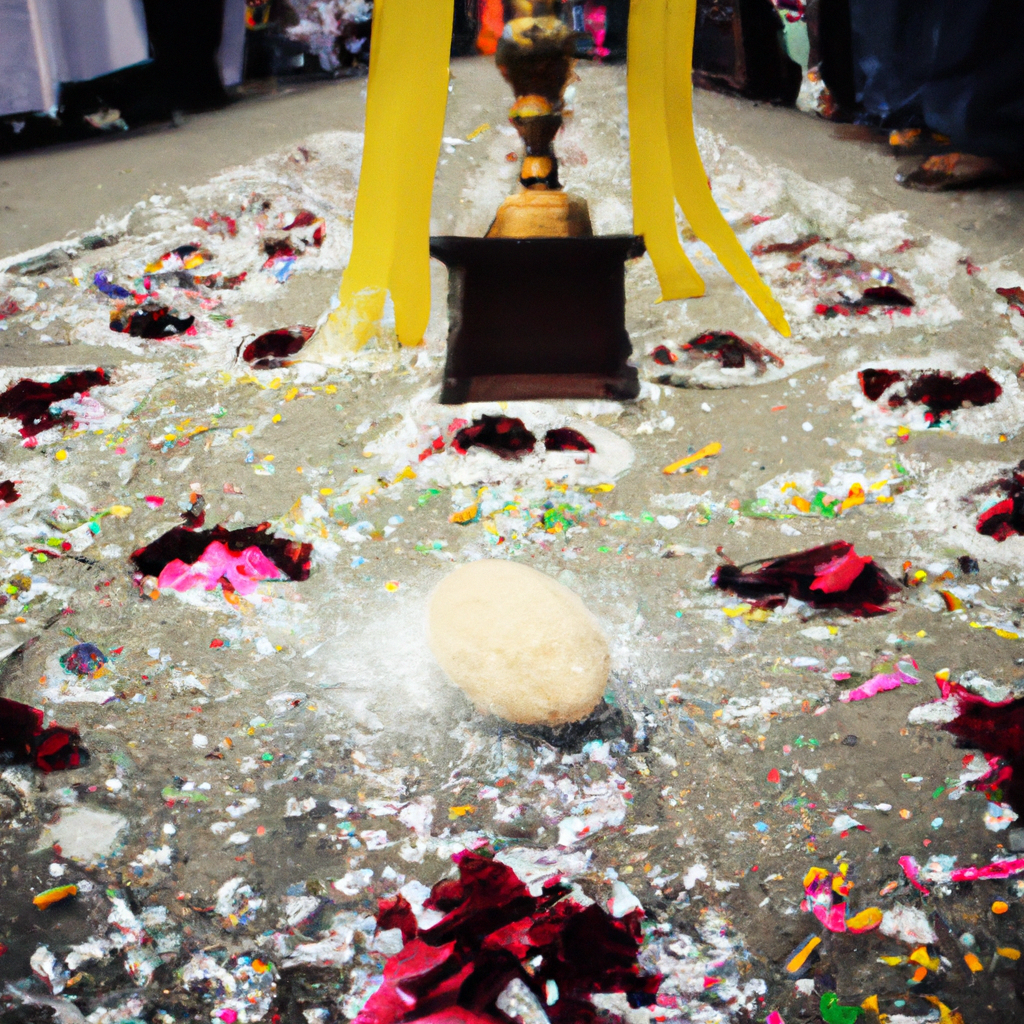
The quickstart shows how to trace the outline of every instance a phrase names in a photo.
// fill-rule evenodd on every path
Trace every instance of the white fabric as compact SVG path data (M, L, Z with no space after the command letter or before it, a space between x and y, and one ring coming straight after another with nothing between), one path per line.
M0 115L52 109L58 100L58 83L88 80L146 60L150 56L142 0L0 0Z
M246 29L245 24L245 0L224 0L224 11L222 39L218 54L218 63L223 86L230 87L237 85L242 81L243 73Z
M39 62L35 52L31 13L25 0L0 0L0 115L50 108L53 102L52 95L44 94L44 85L38 73Z

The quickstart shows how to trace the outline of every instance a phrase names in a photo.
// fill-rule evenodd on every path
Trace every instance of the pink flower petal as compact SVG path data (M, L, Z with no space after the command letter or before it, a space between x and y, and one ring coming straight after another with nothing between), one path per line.
M814 569L816 578L810 585L810 589L828 593L834 593L847 590L864 569L872 560L870 556L858 556L851 545L848 553Z
M876 676L857 687L841 694L839 699L844 702L858 701L872 697L880 693L895 689L905 685L917 685L920 680L898 669L891 673Z

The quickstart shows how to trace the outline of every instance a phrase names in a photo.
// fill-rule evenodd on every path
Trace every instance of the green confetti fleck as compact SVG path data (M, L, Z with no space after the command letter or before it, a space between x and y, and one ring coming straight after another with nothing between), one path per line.
M824 517L830 519L834 519L840 510L841 502L836 498L823 491L818 491L815 495L811 502L811 508Z
M859 1006L841 1006L835 992L826 992L821 995L820 1006L820 1012L825 1024L854 1024L865 1011Z

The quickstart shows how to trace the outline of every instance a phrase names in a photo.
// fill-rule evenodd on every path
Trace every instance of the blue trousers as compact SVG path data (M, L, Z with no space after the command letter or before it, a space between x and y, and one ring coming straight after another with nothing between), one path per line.
M924 127L950 137L957 149L983 156L1024 158L1024 0L850 0L857 97L870 120L886 127Z

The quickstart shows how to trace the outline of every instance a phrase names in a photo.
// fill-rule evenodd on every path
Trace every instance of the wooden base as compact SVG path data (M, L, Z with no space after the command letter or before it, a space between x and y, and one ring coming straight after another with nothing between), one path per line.
M632 350L625 324L625 260L644 254L643 239L632 235L582 238L475 238L448 236L431 239L431 254L448 265L450 277L448 353L440 401L444 404L527 399L580 398L634 399L640 392L637 370L627 364Z
M476 402L555 399L586 399L631 400L639 394L638 371L632 367L625 367L621 376L616 377L594 374L512 374L465 377L446 377L441 398L441 404L460 404Z

